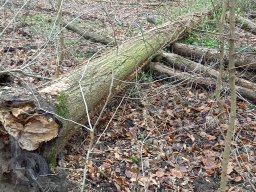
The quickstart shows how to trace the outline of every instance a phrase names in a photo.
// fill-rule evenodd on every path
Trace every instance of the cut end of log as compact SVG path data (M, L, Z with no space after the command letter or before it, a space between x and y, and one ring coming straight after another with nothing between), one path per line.
M0 94L0 122L4 128L4 132L14 137L18 141L20 148L31 151L35 150L39 147L40 143L45 142L57 137L58 133L59 126L59 122L54 119L49 115L45 113L43 114L39 111L31 98L33 97L29 94L27 90L23 88L1 87Z
M55 96L64 91L70 87L66 82L65 84L65 80L61 80L63 81L57 82L56 83L49 86L39 91L39 93L41 93L49 95Z

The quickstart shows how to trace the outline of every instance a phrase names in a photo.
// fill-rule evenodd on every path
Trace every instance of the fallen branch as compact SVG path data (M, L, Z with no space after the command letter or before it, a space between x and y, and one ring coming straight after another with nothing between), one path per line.
M15 73L19 73L25 76L33 77L34 78L48 80L52 80L51 78L39 76L35 74L27 73L20 69L12 69L10 70L6 70L0 71L0 76L6 74Z
M95 33L91 33L87 31L87 32L84 30L80 29L77 27L69 23L64 22L63 21L62 26L65 28L78 34L84 38L93 42L104 44L106 45L109 44L113 43L114 41L112 38L105 36L102 35L102 36Z

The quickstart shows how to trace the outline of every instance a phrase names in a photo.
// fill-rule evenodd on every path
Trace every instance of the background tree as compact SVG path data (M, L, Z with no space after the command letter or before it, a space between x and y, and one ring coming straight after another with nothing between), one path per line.
M225 146L223 154L222 165L222 169L220 186L220 190L221 192L225 192L226 191L227 181L227 171L231 149L231 144L234 133L235 128L237 100L236 95L236 86L235 81L236 77L235 72L236 72L235 65L235 4L236 0L229 0L229 8L230 12L229 17L230 30L229 41L229 64L228 68L229 74L230 92L231 98L231 109L229 119L229 125L225 139Z

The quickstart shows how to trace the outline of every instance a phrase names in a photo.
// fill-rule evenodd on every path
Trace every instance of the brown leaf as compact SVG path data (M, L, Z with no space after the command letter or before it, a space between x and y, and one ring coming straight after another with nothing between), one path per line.
M228 175L233 171L234 167L232 162L229 162L228 165L227 169L227 173Z
M182 172L176 169L172 169L171 172L173 176L179 178L183 178L183 176Z
M235 177L234 181L236 182L240 182L242 179L242 177L240 176L236 176L238 177Z
M239 161L249 162L248 161L249 159L247 158L249 158L247 154L245 153L243 153L238 156Z
M200 93L199 96L200 100L201 99L207 98L206 97L205 93Z
M191 109L186 107L185 106L184 110L186 113L190 113L191 111Z
M205 158L202 160L202 161L204 165L204 168L207 170L216 170L214 169L218 168L218 163L216 161L214 156L209 157L209 156Z
M194 138L193 134L188 134L188 136L192 141L193 143L195 140L195 136Z
M204 111L206 109L207 105L204 104L196 109L199 111Z
M142 186L148 186L149 183L155 185L157 185L158 184L156 180L152 177L156 176L153 174L148 177L140 177L139 180L139 184Z
M248 105L247 104L246 102L239 102L238 105L240 109L246 110Z
M229 192L243 192L244 191L243 188L235 186L234 187L230 187L228 191Z
M174 117L173 112L171 109L167 109L166 112L169 116Z
M120 154L118 153L114 153L115 158L119 160L120 160Z
M162 169L158 169L155 174L157 177L163 177L165 175L165 171Z
M115 183L116 183L120 186L124 186L125 184L125 178L121 176L119 177L114 178Z
M131 178L134 176L133 173L128 170L125 170L125 173L126 177Z
M220 124L220 126L222 129L223 130L227 130L228 128L228 124Z
M208 140L212 141L210 140L215 140L216 138L216 136L208 135L207 134Z

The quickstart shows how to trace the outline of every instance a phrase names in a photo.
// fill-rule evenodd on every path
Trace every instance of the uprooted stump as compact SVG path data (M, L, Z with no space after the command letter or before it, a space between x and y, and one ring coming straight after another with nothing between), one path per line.
M70 182L67 177L67 172L64 170L55 170L54 174L50 171L46 159L36 151L34 152L27 152L26 150L22 150L19 146L17 140L5 133L2 125L0 125L0 187L1 191L18 191L22 192L33 191L48 191L63 192L67 192L77 187L74 183Z
M52 111L52 107L50 103L47 103L45 99L41 99L38 95L34 95L25 88L23 87L13 87L5 86L0 88L0 121L5 128L5 132L15 138L18 142L21 148L30 151L35 150L39 147L40 143L49 141L56 137L57 137L59 129L61 125L60 121L59 121L50 114L41 109L47 109L47 111ZM38 99L40 99L40 103L37 103Z

